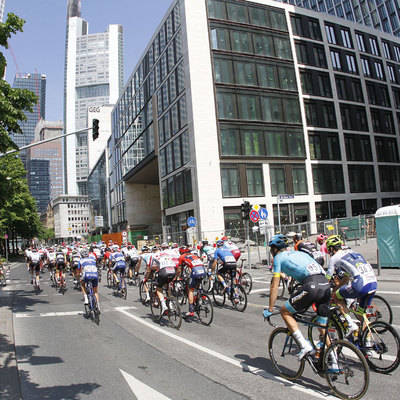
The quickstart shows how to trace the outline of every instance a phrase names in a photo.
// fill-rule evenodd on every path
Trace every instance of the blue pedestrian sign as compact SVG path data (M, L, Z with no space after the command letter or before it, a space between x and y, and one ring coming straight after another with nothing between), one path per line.
M192 227L196 226L197 221L196 220L194 217L189 217L187 221L187 225L190 227Z
M259 218L262 220L266 220L268 216L268 212L266 208L260 208L259 212L258 210L259 216Z

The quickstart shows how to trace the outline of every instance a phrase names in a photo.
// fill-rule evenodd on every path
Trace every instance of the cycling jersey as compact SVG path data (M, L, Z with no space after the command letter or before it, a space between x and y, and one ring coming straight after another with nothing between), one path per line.
M339 250L331 257L327 273L327 277L330 279L336 271L341 270L347 275L351 277L354 280L356 277L361 276L364 285L369 283L376 282L376 277L372 267L365 259L362 255L350 249L346 250Z
M284 251L277 254L274 259L273 266L274 272L274 276L280 276L280 273L283 272L293 278L300 283L310 276L324 274L324 270L323 270L321 265L316 262L312 257L305 253L300 251L295 251Z
M224 264L235 264L236 266L236 260L234 256L232 254L231 250L228 249L224 247L218 247L213 256L213 259L216 260L220 259Z
M81 280L85 282L86 284L90 279L93 283L93 287L97 287L98 285L98 272L97 268L96 261L89 257L82 259L80 259L79 264L79 269L82 269L82 273Z
M295 246L295 250L304 252L309 255L314 259L321 265L323 266L324 264L324 258L323 254L319 251L314 243L310 242L298 241Z
M124 255L120 252L115 252L110 255L110 260L115 263L113 267L113 270L122 269L124 270L126 266Z
M156 254L154 254L153 260L153 264L156 265L159 270L166 268L174 268L175 270L175 263L168 253L160 252Z

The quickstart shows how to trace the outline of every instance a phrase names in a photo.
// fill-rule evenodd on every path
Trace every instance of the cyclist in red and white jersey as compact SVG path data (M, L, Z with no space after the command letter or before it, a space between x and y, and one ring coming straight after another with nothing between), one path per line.
M238 261L241 255L241 253L237 245L230 240L225 236L221 239L225 242L224 243L223 247L229 249L234 257L235 257L236 262Z

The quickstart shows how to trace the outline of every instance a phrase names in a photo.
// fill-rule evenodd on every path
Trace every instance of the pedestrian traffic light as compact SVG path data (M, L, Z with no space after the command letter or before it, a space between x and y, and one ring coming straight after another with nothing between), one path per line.
M251 210L251 206L249 202L248 201L244 201L241 205L242 218L245 220L247 220L249 219L249 215Z
M99 120L97 119L93 119L92 124L92 135L93 141L97 139L99 136Z

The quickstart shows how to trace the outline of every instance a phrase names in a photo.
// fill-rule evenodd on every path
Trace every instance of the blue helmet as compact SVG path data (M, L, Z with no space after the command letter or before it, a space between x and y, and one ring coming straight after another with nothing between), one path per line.
M287 237L281 234L277 234L279 235L274 235L270 240L268 245L271 247L273 246L277 248L278 249L282 249L287 247Z
M216 243L217 247L220 247L224 245L224 241L222 240L217 240Z

